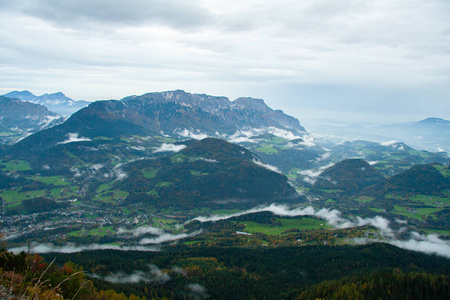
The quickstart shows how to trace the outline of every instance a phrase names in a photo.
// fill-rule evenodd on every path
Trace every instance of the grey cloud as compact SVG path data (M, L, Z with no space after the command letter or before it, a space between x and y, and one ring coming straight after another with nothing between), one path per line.
M195 1L165 0L167 1L159 0L148 1L140 0L131 0L127 1L115 0L104 1L102 0L86 0L70 1L48 0L38 0L34 1L26 0L19 1L14 4L4 5L5 9L13 9L56 24L67 27L85 27L86 23L97 24L101 24L135 26L146 24L157 24L177 28L183 30L187 28L192 28L204 25L214 21L212 14L207 10L198 5Z
M78 246L70 243L63 246L55 246L49 243L42 244L34 244L29 248L30 252L35 253L73 253L85 251L98 250L110 250L133 251L159 251L159 248L155 246L121 246L102 244L96 244L84 245ZM28 251L28 247L24 246L22 247L12 248L7 250L16 253L23 251Z
M199 284L191 284L187 285L187 288L193 292L196 293L204 293L206 292L206 288L203 286Z
M115 99L132 94L181 88L193 92L225 95L232 97L247 95L276 101L275 106L305 120L320 117L330 117L348 121L379 122L383 119L392 123L430 116L448 118L448 94L449 66L450 2L446 0L427 1L328 1L324 0L246 1L195 0L187 2L178 0L132 1L99 1L16 0L12 1L0 1L0 58L0 78L5 93L14 89L28 89L40 94L57 89L69 94L75 99Z
M175 235L167 233L161 232L161 234L155 237L151 238L144 238L138 243L142 245L155 244L159 244L167 242L175 241L186 238L190 237L195 236L201 233L201 231L196 231L191 233L187 233L175 234Z

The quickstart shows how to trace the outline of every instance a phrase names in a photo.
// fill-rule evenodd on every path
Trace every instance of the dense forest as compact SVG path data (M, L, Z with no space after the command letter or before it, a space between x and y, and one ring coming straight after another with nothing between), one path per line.
M450 263L447 259L404 250L385 244L372 244L361 246L304 246L300 247L256 248L173 246L164 248L162 252L128 252L107 250L82 252L71 254L46 254L42 256L50 261L56 258L55 263L63 266L65 262L70 262L83 268L96 290L114 290L118 293L150 298L199 299L209 297L213 299L307 299L315 298L334 299L372 299L377 295L382 295L383 299L437 299L447 299L450 286ZM379 293L384 285L383 295Z

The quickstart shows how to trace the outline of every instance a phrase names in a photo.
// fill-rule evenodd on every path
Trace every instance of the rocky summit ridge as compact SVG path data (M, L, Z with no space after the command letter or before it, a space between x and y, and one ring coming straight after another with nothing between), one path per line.
M149 93L138 96L132 96L121 99L124 103L133 105L140 110L145 107L151 104L172 103L180 105L186 108L190 108L197 107L219 118L225 125L234 126L240 129L248 127L275 127L302 132L306 132L297 119L291 116L287 115L281 110L274 110L265 104L264 100L260 99L242 97L232 101L225 97L217 96L211 96L203 94L193 94L180 90L157 93Z

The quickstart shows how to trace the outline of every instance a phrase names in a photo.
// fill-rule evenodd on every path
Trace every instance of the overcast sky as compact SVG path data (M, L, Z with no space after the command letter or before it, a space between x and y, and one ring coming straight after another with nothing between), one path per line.
M119 99L129 95L184 88L187 92L226 96L232 100L241 96L262 97L273 109L281 109L305 122L316 119L330 118L352 122L384 122L413 121L432 116L450 119L450 0L381 0L377 1L327 0L238 0L146 0L0 0L0 95L13 90L29 90L37 95L59 91L76 100Z

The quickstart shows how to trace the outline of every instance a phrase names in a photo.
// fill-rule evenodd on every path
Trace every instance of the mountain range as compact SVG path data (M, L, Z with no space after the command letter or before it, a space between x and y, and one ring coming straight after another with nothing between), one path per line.
M50 111L55 112L63 116L69 116L80 109L88 105L91 102L81 100L77 102L60 92L49 94L45 94L38 96L34 95L29 91L25 90L23 91L13 91L3 95L5 97L27 101L32 103L39 104L46 106Z
M133 246L173 241L187 237L193 238L189 242L205 242L202 230L207 230L208 240L226 245L281 245L285 243L298 246L313 240L321 244L334 243L352 243L348 238L365 238L369 235L377 239L386 232L407 239L400 227L405 224L422 234L426 229L435 232L448 231L448 220L450 161L446 153L417 150L406 143L397 141L377 142L357 140L336 144L321 140L305 130L297 119L267 106L262 99L241 98L231 101L227 98L188 93L179 90L126 97L120 100L96 101L78 110L62 123L36 132L14 143L0 147L0 197L2 234L15 243L34 241L61 243L72 242L111 244ZM3 97L4 105L2 120L9 130L13 124L28 124L32 119L36 127L47 115L48 111L44 106L26 101ZM223 214L234 216L249 212L264 213L243 219L204 224L203 220L220 220ZM430 119L419 126L441 126L442 121ZM363 228L334 231L341 225ZM31 99L33 95L21 94Z
M13 157L31 159L33 166L39 168L43 166L52 165L67 169L72 164L80 159L84 163L112 163L118 159L127 161L144 156L157 156L162 153L153 151L166 141L172 143L178 140L197 139L208 137L217 137L242 146L257 154L264 162L275 166L282 172L301 185L314 179L305 176L302 170L323 167L333 162L349 158L362 158L369 161L386 161L383 171L388 176L394 175L415 164L439 162L446 164L449 157L444 153L434 153L416 150L401 142L378 143L365 141L356 141L337 144L319 142L305 130L297 119L278 110L271 109L261 99L241 98L231 101L225 97L219 97L202 94L192 94L179 90L156 93L149 93L138 96L131 96L118 100L96 101L74 113L62 124L36 133L20 141L7 150ZM28 92L16 92L8 95L31 99L34 95ZM395 157L396 163L389 163ZM97 149L95 153L88 149ZM430 123L431 119L423 123Z
M2 144L7 144L15 142L19 139L38 131L54 126L63 122L64 118L57 114L48 110L46 106L16 99L7 98L7 97L0 96L0 140Z

